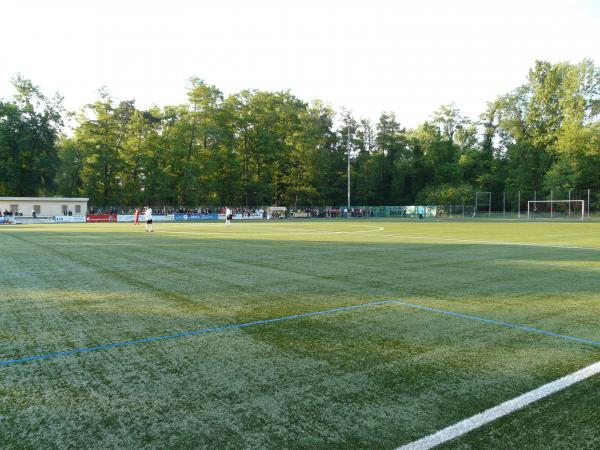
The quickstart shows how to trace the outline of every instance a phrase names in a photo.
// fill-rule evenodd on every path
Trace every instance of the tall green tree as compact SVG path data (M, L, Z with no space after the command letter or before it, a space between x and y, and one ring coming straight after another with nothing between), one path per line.
M17 93L13 99L0 101L0 192L9 195L21 195L25 196L48 195L53 191L57 169L60 164L58 149L58 143L63 123L64 110L62 104L62 98L58 95L51 98L47 97L30 81L18 75L11 81Z
M104 206L117 205L123 201L123 190L124 148L132 129L136 111L133 100L114 102L107 90L103 89L100 92L100 99L94 103L86 106L78 117L79 125L75 133L75 139L78 145L83 149L85 162L82 174L83 184L92 204Z
M74 139L70 138L65 138L60 141L58 152L60 163L57 171L56 180L56 189L59 194L65 196L77 196L81 194L83 189L83 182L81 177L84 166L84 157L82 149Z
M59 138L64 115L59 96L49 100L29 81L18 76L14 81L17 94L13 100L0 100L0 193L28 195L53 194L90 196L94 205L145 204L194 206L287 204L296 207L307 205L341 205L347 202L347 167L350 159L353 204L406 204L424 201L462 201L471 191L522 192L526 196L536 189L542 196L552 190L559 195L569 190L600 189L600 71L589 59L577 64L537 61L529 72L526 83L490 102L477 123L466 118L454 104L443 105L432 113L431 120L405 131L390 111L382 114L375 126L343 110L339 114L321 101L306 103L288 91L271 92L248 89L225 97L219 89L198 78L190 78L187 103L139 111L132 100L116 101L103 89L97 102L83 108L72 136Z

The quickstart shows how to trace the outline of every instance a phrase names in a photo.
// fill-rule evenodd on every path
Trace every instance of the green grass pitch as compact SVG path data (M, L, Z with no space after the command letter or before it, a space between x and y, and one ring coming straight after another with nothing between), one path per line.
M153 448L392 449L413 441L600 360L599 346L394 304L384 304L289 320L32 361L1 364L25 357L300 314L383 300L392 300L526 326L600 342L600 223L439 222L335 220L329 221L202 223L157 223L153 234L131 224L82 224L5 226L0 229L0 448ZM450 442L442 448L600 448L600 379L595 376Z

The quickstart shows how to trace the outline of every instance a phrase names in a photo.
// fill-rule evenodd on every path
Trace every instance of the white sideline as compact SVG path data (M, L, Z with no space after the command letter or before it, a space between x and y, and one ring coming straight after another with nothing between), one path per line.
M452 440L495 420L511 413L541 399L566 388L570 386L600 373L600 361L557 380L544 385L536 389L471 417L418 440L397 448L396 450L424 450L429 449Z
M585 250L600 251L600 248L596 247L590 247L572 246L536 243L502 241L484 240L479 240L455 238L449 238L433 236L405 235L395 234L389 233L391 234L380 234L379 237L395 237L419 240L425 240L444 241L465 243L486 244L490 244L504 246L517 246L534 247L549 248L568 249Z

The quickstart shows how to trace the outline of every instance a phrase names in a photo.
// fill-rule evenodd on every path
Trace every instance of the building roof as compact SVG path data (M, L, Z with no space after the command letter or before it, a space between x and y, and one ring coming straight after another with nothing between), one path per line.
M36 201L45 202L49 201L64 202L85 202L89 201L89 198L82 198L60 197L0 197L0 201Z

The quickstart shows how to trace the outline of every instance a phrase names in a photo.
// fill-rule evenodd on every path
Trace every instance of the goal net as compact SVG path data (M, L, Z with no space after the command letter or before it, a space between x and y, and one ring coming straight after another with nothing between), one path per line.
M528 219L569 219L584 220L585 216L585 200L536 200L534 201L528 201L528 206L527 215Z
M492 198L491 199L492 193L490 192L476 192L475 199L475 204L473 212L473 216L474 218L483 214L491 216Z

